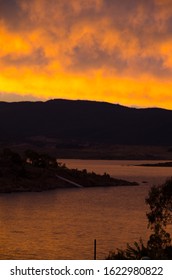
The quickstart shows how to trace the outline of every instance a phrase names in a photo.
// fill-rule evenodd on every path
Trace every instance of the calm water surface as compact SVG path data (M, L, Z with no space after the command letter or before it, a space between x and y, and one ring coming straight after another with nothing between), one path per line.
M79 189L61 189L39 193L0 194L0 259L93 259L93 241L97 238L97 253L98 259L102 259L107 255L109 251L117 248L124 248L127 242L131 243L141 237L146 240L149 235L145 213L147 209L144 202L150 188L153 183L161 183L168 177L172 176L172 168L150 167L140 167L132 165L143 163L140 161L111 161L69 160L61 160L69 167L83 169L83 168L100 173L108 172L115 177L138 181L141 186L131 187L118 187Z

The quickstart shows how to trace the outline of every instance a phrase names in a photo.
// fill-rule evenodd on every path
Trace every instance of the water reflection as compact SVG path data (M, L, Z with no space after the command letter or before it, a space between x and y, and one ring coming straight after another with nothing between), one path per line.
M150 183L137 187L120 187L116 188L112 187L105 188L73 189L60 190L38 193L29 193L7 194L0 195L0 259L93 259L93 241L97 238L97 253L98 259L103 259L111 249L118 247L124 247L127 242L133 242L141 237L146 240L149 234L147 227L145 198L151 185ZM92 170L102 172L110 170L113 173L120 169L118 165L114 166L111 161L102 163L92 164ZM127 175L125 168L125 176L131 177L131 169ZM135 170L135 178L133 175L132 180L140 175ZM86 165L85 161L79 163L82 170L82 163ZM87 166L91 167L89 160ZM145 171L141 170L142 176ZM152 177L147 178L150 182ZM143 180L145 176L139 178Z

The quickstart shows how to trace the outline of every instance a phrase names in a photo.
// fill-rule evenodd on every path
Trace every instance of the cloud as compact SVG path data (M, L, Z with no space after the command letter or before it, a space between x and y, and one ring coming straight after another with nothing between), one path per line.
M30 100L31 101L37 101L40 99L32 95L21 95L13 93L6 93L0 92L0 102L2 101L7 102L11 102L26 101Z
M3 63L6 65L14 66L15 65L16 67L25 66L23 67L34 66L43 66L47 65L49 61L48 58L46 58L44 51L42 48L39 48L35 50L34 51L27 55L16 55L8 54L5 56L1 58L2 63Z
M44 97L59 97L78 98L92 98L91 93L98 100L112 100L125 103L129 102L129 98L133 96L132 104L148 102L159 102L159 95L155 93L160 91L165 99L169 100L172 88L171 82L172 66L172 41L171 37L172 25L172 1L168 0L66 0L10 0L4 1L0 0L0 44L1 48L0 59L0 66L2 70L0 76L0 90L8 92L31 93ZM147 92L145 97L142 88ZM89 84L92 89L89 93Z
M0 20L5 23L5 24L9 29L14 31L14 30L26 27L27 26L23 26L25 22L25 20L27 16L27 11L23 9L22 5L22 1L18 0L0 0Z

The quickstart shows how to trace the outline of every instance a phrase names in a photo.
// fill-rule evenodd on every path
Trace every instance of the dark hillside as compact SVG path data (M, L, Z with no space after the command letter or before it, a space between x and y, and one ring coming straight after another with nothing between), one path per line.
M86 143L99 143L127 145L172 145L172 111L168 110L152 108L153 109L136 109L102 102L80 101L58 100L51 100L46 102L18 102L12 103L0 102L0 140L9 142L18 141L27 141L33 137L40 136L57 139L63 142Z

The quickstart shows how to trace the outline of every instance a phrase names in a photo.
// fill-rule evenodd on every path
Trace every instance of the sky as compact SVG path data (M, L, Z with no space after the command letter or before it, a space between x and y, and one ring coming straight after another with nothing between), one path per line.
M59 98L103 101L137 107L158 107L172 109L172 0L40 0L0 0L0 101L45 100Z

